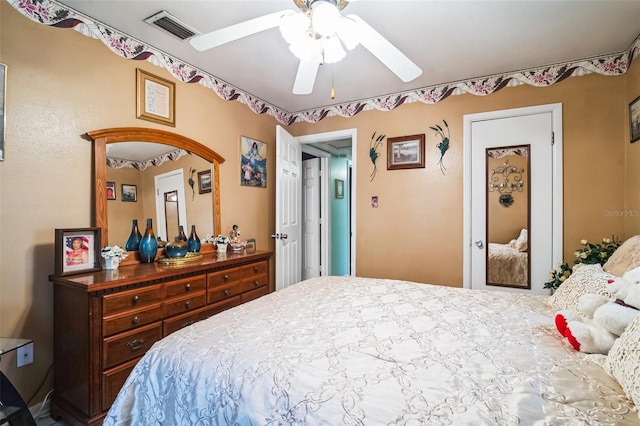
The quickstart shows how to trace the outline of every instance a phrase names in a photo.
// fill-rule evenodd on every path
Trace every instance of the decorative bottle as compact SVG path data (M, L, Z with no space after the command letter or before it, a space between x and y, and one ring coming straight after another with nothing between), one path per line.
M155 236L152 226L152 219L148 218L147 220L145 233L140 242L139 246L139 250L140 258L142 263L150 263L154 262L158 249L158 243Z
M178 236L175 239L175 241L187 241L187 238L182 225L180 225L179 228Z
M142 238L140 231L139 233L138 223L137 219L132 219L132 228L131 233L125 244L126 251L138 251L140 242Z
M192 225L191 230L191 232L188 241L188 251L191 252L200 252L201 247L201 243L196 231L195 225Z

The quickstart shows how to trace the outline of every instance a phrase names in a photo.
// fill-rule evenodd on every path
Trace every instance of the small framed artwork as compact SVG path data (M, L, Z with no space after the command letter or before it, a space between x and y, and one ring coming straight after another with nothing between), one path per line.
M101 228L55 229L55 275L61 276L98 271L102 270L100 260L101 236Z
M155 76L140 69L136 69L136 86L137 90L136 105L136 117L142 119L175 127L175 83L165 79Z
M212 174L211 170L207 170L198 172L198 182L199 194L210 193L212 190Z
M387 138L387 170L418 168L425 168L425 134L415 135L392 138Z
M121 187L121 198L123 202L137 202L137 186L132 184L122 184Z
M335 180L335 198L341 199L344 198L344 180L336 179Z
M629 104L630 135L630 142L632 143L640 140L640 96L633 101Z
M7 66L4 64L0 64L0 161L4 161L4 150L5 128L6 119L5 118L5 103L6 95L5 97L6 85L6 78Z
M106 188L107 200L116 200L116 193L115 182L107 182L106 184Z
M267 182L267 144L247 137L241 136L241 146L240 181L242 186L248 186L266 188Z

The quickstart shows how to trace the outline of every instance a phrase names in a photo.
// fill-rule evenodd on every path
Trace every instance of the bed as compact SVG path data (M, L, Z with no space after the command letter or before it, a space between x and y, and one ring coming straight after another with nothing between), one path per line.
M488 273L487 284L509 285L513 285L521 287L528 287L528 252L519 250L508 244L488 243Z
M307 280L219 314L167 336L150 349L132 371L105 419L104 425L470 425L583 425L638 425L640 421L631 398L626 396L620 384L603 369L605 358L576 352L562 340L551 321L556 309L548 304L549 296L525 295L494 291L479 291L394 280L347 277L323 277Z

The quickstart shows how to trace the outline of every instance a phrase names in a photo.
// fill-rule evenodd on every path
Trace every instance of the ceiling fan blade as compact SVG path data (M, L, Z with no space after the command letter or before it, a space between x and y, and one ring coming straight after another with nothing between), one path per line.
M304 95L312 93L316 78L319 66L319 63L314 61L300 61L293 89L293 94L300 95Z
M232 25L209 33L194 37L190 40L190 44L198 51L202 51L216 47L224 44L265 30L273 28L278 26L282 17L287 14L296 13L291 10L283 10Z
M422 70L398 49L366 22L356 15L348 15L347 17L354 20L358 25L360 44L368 50L403 81L408 82L416 78L422 74Z

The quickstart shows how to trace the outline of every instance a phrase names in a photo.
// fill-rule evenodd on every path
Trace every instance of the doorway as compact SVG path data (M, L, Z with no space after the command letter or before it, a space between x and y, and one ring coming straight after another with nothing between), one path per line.
M548 277L548 272L562 260L562 104L553 104L468 115L464 117L464 286L468 288L549 294L542 286ZM496 248L504 250L511 250L520 255L526 255L528 273L526 285L514 283L507 284L492 282L489 269L492 250ZM494 231L489 232L495 222L489 219L498 213L502 221L506 212L514 212L519 210L525 215L511 231L512 235L504 232L504 226L499 227L504 236L497 238ZM508 181L506 171L516 171L517 181ZM525 236L526 246L519 246L521 236Z
M156 213L156 236L165 241L173 241L173 236L178 235L178 225L186 226L186 204L184 186L184 178L182 168L155 176L155 191Z
M320 217L319 222L320 226L319 251L321 255L320 275L329 275L331 271L332 240L331 236L332 222L329 212L329 202L336 198L335 191L336 186L340 187L344 193L342 203L348 203L348 208L341 219L347 222L346 230L340 234L346 238L345 249L347 272L340 275L354 275L356 266L355 231L355 211L356 183L349 177L356 174L357 165L353 154L357 147L357 130L351 129L294 137L281 127L276 126L276 209L275 232L272 236L275 240L276 291L294 284L301 280L303 271L302 258L302 175L302 150L311 151L320 157L321 169L323 160L327 162L327 167L320 171L320 188L318 192L321 201L319 210L327 209ZM330 161L337 157L317 147L324 145L335 145L339 141L347 141L351 145L348 149L350 155L349 168L345 168L343 183L336 182L336 177L331 175Z

